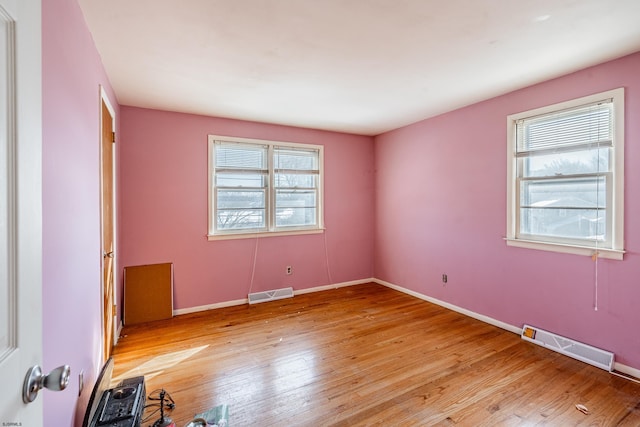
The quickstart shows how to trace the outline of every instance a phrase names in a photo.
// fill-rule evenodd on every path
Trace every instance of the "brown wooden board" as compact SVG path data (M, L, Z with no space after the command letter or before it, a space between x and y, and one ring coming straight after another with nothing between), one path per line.
M170 318L173 316L173 263L168 263L159 264L124 267L124 324L129 325Z

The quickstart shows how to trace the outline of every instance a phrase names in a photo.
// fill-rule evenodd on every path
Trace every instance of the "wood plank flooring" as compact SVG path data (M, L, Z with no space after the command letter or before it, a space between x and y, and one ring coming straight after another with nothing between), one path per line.
M534 426L640 426L640 384L618 377L599 369L524 341L517 335L377 284L365 284L298 296L288 299L254 305L244 305L179 316L172 319L125 327L114 353L114 381L144 374L148 393L163 387L173 398L177 407L169 414L179 427L184 426L194 415L220 404L228 404L231 426ZM591 413L586 415L575 409L576 404L584 404ZM155 417L143 424L152 425Z

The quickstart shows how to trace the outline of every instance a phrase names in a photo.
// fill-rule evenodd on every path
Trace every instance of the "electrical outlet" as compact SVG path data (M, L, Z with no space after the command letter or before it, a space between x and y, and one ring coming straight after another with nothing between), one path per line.
M286 269L286 273L287 275L291 275L293 271L292 268L292 266L287 266Z
M442 274L442 281L443 283L447 283L448 279L448 278L447 274Z

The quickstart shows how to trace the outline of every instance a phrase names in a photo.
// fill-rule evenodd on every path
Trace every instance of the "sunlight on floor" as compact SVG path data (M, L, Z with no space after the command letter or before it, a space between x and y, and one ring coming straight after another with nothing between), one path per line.
M317 375L314 355L307 351L305 351L276 359L272 365L276 373L273 380L273 385L278 393L284 393L294 389L308 385L315 379Z
M178 364L210 346L205 344L204 346L196 347L189 349L161 355L153 358L124 373L119 376L112 379L112 383L117 384L123 379L138 376L145 376L146 380L160 374L165 370Z

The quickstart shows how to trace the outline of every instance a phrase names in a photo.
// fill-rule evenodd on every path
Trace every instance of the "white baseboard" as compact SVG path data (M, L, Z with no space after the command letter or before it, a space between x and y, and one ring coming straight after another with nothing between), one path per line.
M337 283L338 284L327 285L310 288L298 290L294 290L294 295L299 295L316 292L345 287L374 282L376 281L372 278L368 278L370 279L365 279L353 281Z
M373 282L437 305L511 332L518 335L522 334L522 328L498 320L428 296L376 278L364 279L327 285L304 289L294 290L294 296L310 293L351 286ZM173 315L178 315L240 305L248 304L248 298L235 300L194 307L173 310ZM628 376L633 377L628 379L635 381L640 378L640 370L614 361L614 370Z
M635 382L640 382L640 370L617 362L614 362L613 370L625 374L622 378L626 378ZM615 372L611 372L617 375L619 375ZM632 377L628 378L627 376Z
M522 328L502 322L493 318L459 307L454 305L419 293L378 279L372 279L373 282L407 294L457 312L492 325L501 328L519 335L522 333ZM622 377L633 381L640 382L636 379L640 379L640 370L614 361L613 370L633 378ZM615 372L611 372L617 375Z
M377 283L390 288L443 307L495 326L520 335L522 331L522 328L508 324L492 318L457 306L431 297L378 279L373 279L373 282Z
M173 310L173 316L215 309L240 305L247 304L249 303L248 298L240 299L212 304ZM296 290L294 288L294 296L309 293L344 287L367 283L374 282L374 279L364 279L353 281L321 286L311 288Z
M115 332L114 336L114 340L113 344L114 346L117 344L123 328L123 324L122 321L119 321L118 324L117 329Z
M240 299L211 304L199 306L191 307L183 309L173 309L173 316L179 315L198 312L227 307L235 306L239 305L248 304L248 298L243 298L245 299Z

